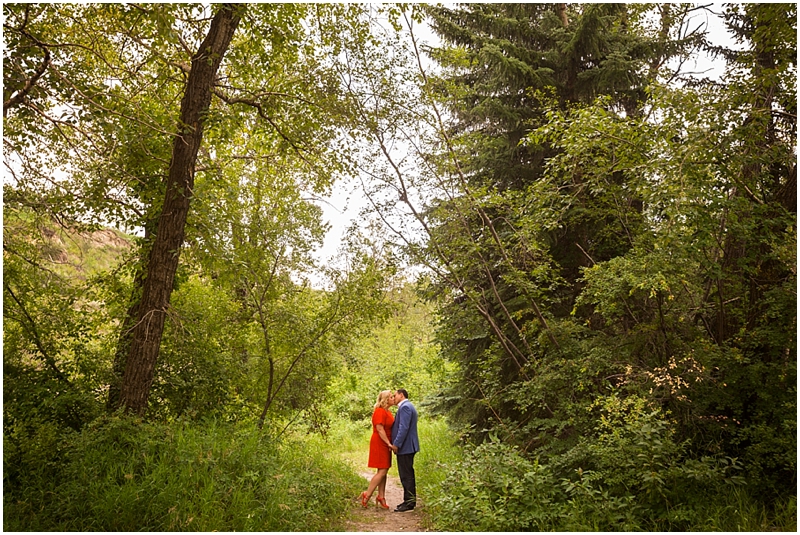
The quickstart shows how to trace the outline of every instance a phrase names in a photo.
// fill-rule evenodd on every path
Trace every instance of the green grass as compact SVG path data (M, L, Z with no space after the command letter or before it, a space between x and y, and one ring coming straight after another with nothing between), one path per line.
M692 516L693 524L697 531L744 532L782 531L797 532L796 509L796 497L792 496L787 499L777 501L770 510L756 500L742 488L734 488L723 496L717 496L709 500L705 507L698 507Z
M18 447L4 447L4 529L13 531L343 531L345 520L354 513L354 500L365 484L358 472L366 472L370 433L369 421L336 420L327 436L290 434L279 441L270 441L267 433L259 433L252 424L189 423L155 424L129 418L103 417L80 433L31 437L22 456ZM728 492L677 506L658 523L659 531L673 529L707 531L796 531L796 500L793 496L768 508L739 486ZM449 526L446 509L435 504L445 497L442 482L456 470L477 476L478 472L457 464L464 458L456 436L443 420L421 414L419 424L421 450L415 460L423 526L429 530ZM574 530L590 529L577 510L572 515L567 503L558 505ZM458 496L450 496L450 505L457 507ZM505 466L503 458L493 460ZM390 473L396 476L396 462Z
M13 489L4 488L4 529L16 531L327 531L341 522L362 482L349 466L313 441L292 439L273 444L251 426L238 427L213 423L160 425L142 423L126 418L104 418L76 437L67 449L57 477L61 484L20 485Z
M343 460L356 471L375 471L367 467L368 461L369 443L372 431L370 420L351 421L344 419L340 419L333 422L325 438L318 435L308 438L319 447L324 447ZM396 468L393 468L396 476Z
M4 437L4 529L11 531L332 531L344 529L344 522L354 511L354 498L365 487L359 472L372 471L366 467L371 430L367 421L336 420L327 436L291 434L278 441L269 441L268 434L258 432L253 425L220 424L215 422L159 424L145 423L129 418L103 417L79 434L40 434L28 441L23 452ZM652 529L694 531L796 531L796 497L790 497L767 507L741 487L735 487L701 501L692 499L671 509ZM443 481L456 470L479 477L478 467L456 466L464 458L456 436L443 420L420 416L419 427L421 450L415 460L423 526L430 529L452 526L446 514L459 514L459 496L444 496ZM551 503L548 508L559 507L563 525L576 530L590 530L590 520L565 503ZM435 504L450 497L451 511ZM476 482L476 489L482 493L488 483ZM499 458L492 460L507 468L507 462ZM396 476L396 462L390 473Z
M420 437L421 450L415 459L415 470L424 476L417 478L423 493L430 495L436 493L439 486L450 472L452 465L462 459L462 451L457 444L458 436L452 432L444 418L431 419L425 418L420 418L418 430Z

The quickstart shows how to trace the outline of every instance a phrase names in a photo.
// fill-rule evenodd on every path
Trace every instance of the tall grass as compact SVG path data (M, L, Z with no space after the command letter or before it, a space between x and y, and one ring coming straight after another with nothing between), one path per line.
M375 471L367 466L368 462L369 444L373 427L369 419L351 420L344 418L331 420L331 426L324 437L317 435L309 438L317 447L326 449L332 454L343 460L353 469L358 472ZM392 467L396 476L396 467Z
M103 418L76 437L66 449L65 459L58 473L59 484L22 485L14 489L4 489L4 528L8 530L79 531L326 531L337 525L361 485L361 480L346 463L312 441L298 442L296 438L274 443L251 427L234 427L213 422L202 424L146 424L127 418Z
M796 495L776 501L770 509L756 499L743 488L736 488L723 495L711 498L705 507L698 508L692 521L697 531L746 532L780 531L797 532L797 526Z
M439 491L440 485L451 471L453 466L462 460L463 456L462 451L458 444L459 436L449 428L446 420L441 417L433 419L420 417L418 429L420 437L420 451L415 458L415 470L417 474L417 480L422 496L435 496Z

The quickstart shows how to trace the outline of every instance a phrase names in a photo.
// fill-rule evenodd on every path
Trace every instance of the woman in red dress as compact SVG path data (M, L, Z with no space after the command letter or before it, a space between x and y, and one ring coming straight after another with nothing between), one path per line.
M361 493L361 502L363 507L367 507L369 501L377 487L378 495L375 503L384 509L390 509L385 500L385 490L388 471L391 466L392 458L392 452L398 449L391 444L391 431L394 421L394 417L388 408L395 403L393 394L389 389L379 393L372 417L373 431L370 442L368 467L378 469L369 484L368 490Z

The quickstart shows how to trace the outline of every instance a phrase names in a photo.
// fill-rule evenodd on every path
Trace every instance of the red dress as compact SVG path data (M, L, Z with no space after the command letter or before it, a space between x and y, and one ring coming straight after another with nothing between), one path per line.
M376 426L383 423L385 433L388 440L391 440L391 431L394 420L392 413L381 407L379 407L374 410L372 418L373 432L371 437L368 463L368 467L373 468L390 468L392 460L392 451L386 444L381 437Z

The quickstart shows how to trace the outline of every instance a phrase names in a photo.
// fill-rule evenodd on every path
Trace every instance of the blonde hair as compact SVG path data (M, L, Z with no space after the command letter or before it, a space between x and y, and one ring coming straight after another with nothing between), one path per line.
M374 409L381 407L388 410L389 404L389 398L392 394L391 390L385 390L380 392L378 396L375 404Z

